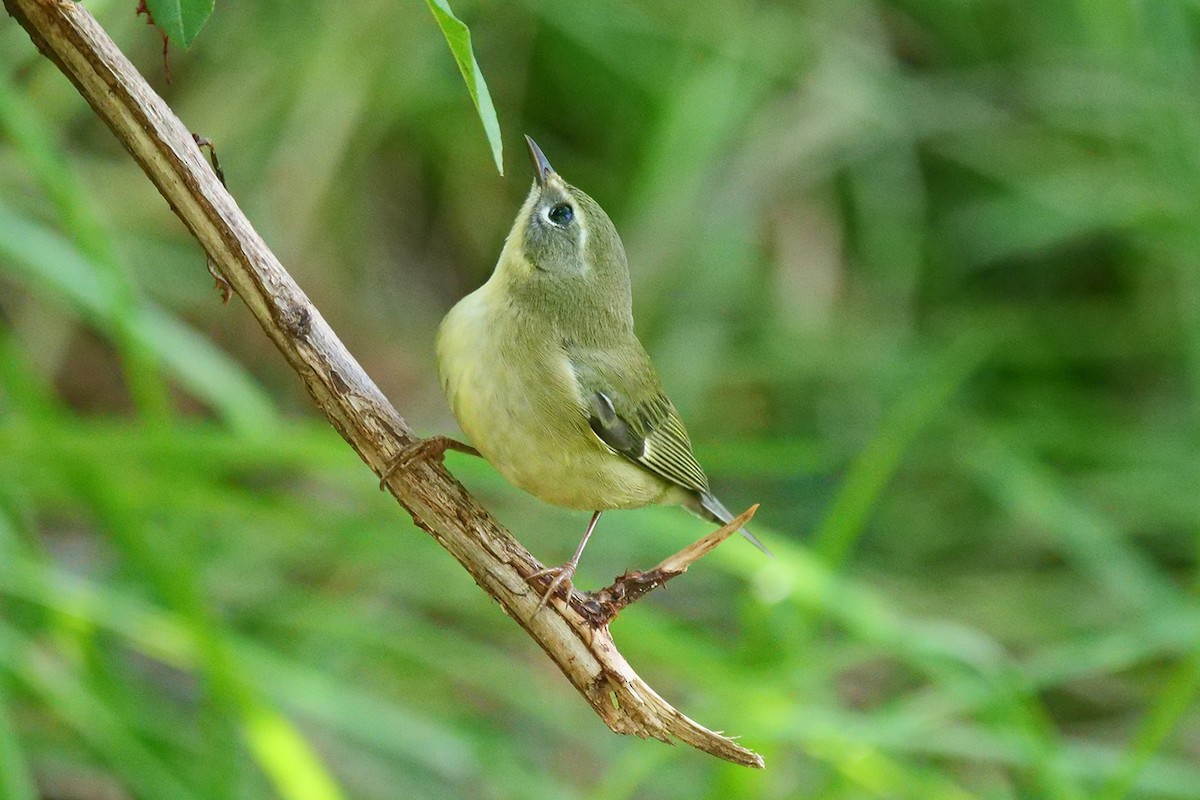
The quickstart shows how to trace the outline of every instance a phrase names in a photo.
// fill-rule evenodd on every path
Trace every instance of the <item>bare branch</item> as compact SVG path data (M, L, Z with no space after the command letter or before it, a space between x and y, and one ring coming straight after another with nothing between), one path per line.
M140 165L300 377L319 408L366 463L381 474L399 453L419 440L370 379L257 234L205 160L191 134L81 5L69 0L3 0L8 11L24 27L43 54L56 63ZM672 742L675 738L721 758L744 765L763 767L761 756L696 723L668 704L632 670L615 646L606 625L595 627L572 606L554 603L535 616L539 596L526 581L541 565L479 506L439 463L421 460L387 478L387 487L420 526L449 551L506 613L529 633L613 731Z
M652 569L645 571L629 571L618 577L609 587L582 595L576 607L594 628L608 625L621 610L673 578L684 573L693 563L709 553L752 519L760 506L756 504L719 529L705 536L666 559Z

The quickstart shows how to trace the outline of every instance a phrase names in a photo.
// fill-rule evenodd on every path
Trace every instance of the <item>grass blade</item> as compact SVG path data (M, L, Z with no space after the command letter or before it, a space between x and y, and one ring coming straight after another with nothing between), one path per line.
M452 11L447 0L427 0L427 4L442 32L465 81L467 88L484 128L498 172L503 175L502 141L498 119L486 82L473 52L470 30Z

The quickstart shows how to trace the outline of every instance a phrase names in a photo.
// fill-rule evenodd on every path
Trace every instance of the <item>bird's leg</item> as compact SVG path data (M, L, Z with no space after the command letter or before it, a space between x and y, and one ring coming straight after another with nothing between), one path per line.
M571 579L576 569L584 549L602 513L598 509L593 515L583 537L571 559L565 564L555 567L545 568L534 573L529 576L530 581L543 576L553 576L549 586L542 597L534 613L535 616L548 602L551 596L555 594L560 588L569 594L571 587Z
M384 491L387 482L395 473L404 469L415 461L429 459L442 460L446 450L454 450L476 456L481 456L478 450L471 446L445 436L439 435L420 440L407 446L395 457L390 461L381 473L380 484L380 489Z

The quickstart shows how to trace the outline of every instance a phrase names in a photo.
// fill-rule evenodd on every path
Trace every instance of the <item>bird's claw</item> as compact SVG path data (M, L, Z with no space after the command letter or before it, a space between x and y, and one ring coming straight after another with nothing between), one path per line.
M435 454L436 448L429 445L434 439L424 439L407 446L391 459L381 473L379 487L381 491L385 490L388 480L395 474L406 468L414 461L423 459ZM445 447L441 447L439 455L444 454Z
M569 562L563 565L542 569L530 575L528 580L532 582L541 577L553 576L546 591L542 596L534 612L535 616L547 605L551 597L560 591L568 598L572 588L571 580L577 565Z
M415 461L434 459L440 461L444 458L445 450L451 449L478 456L479 452L472 447L445 436L433 436L407 445L388 463L381 473L379 486L381 491L386 489L387 482L395 474L405 469Z

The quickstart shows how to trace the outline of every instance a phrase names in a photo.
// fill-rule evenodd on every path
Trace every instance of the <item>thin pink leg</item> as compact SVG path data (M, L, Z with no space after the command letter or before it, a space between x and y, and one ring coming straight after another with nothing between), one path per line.
M550 598L561 588L568 594L571 588L571 579L577 567L583 551L598 522L602 512L597 509L592 516L584 535L571 559L561 566L546 568L532 574L530 580L543 576L550 575L554 577L535 610L535 614L545 606Z

